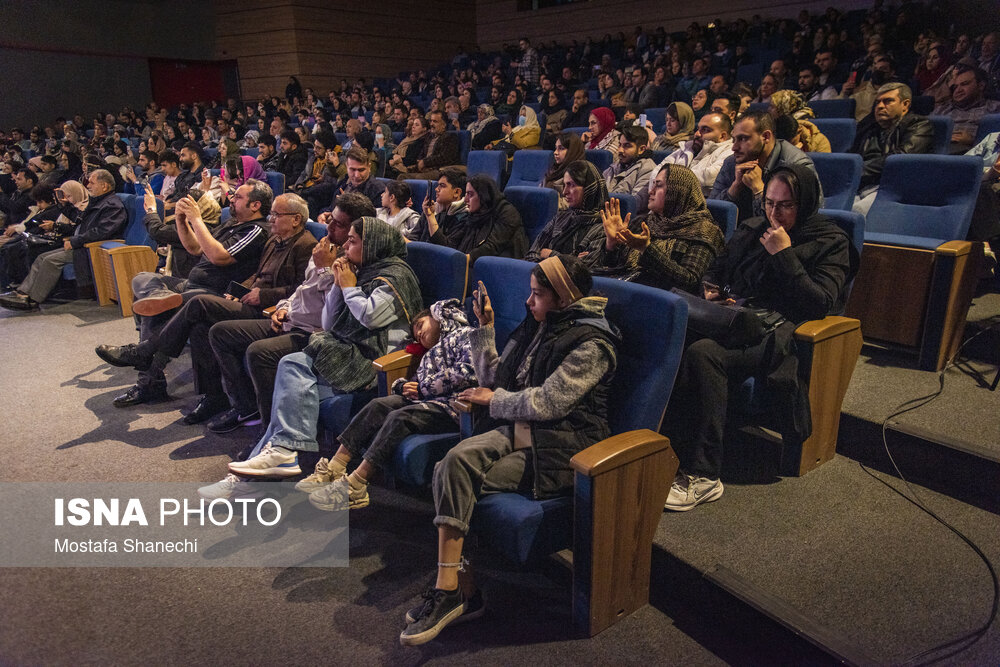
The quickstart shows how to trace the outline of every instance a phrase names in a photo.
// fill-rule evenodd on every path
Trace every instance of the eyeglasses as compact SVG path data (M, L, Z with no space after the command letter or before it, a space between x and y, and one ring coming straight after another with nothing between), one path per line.
M787 212L791 211L797 208L798 204L794 201L777 201L765 198L764 203L765 208L776 209L780 211Z
M285 213L277 212L272 210L268 215L268 219L276 219L280 217L284 216L299 215L296 213Z

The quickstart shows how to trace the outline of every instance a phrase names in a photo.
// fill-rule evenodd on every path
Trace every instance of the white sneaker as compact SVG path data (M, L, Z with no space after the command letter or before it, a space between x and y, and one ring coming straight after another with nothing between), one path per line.
M326 511L336 511L346 509L357 509L369 506L370 499L366 485L360 489L352 489L347 475L341 477L311 493L309 497L310 503L317 508Z
M716 500L723 494L724 488L720 479L711 480L707 478L690 476L679 471L675 478L665 503L665 509L676 511L688 511L700 504Z
M259 454L245 461L233 462L228 464L229 471L242 476L255 477L292 477L301 474L296 452L287 453L274 447L268 442Z
M334 481L340 477L344 476L345 472L335 473L331 470L329 465L330 461L326 458L321 458L317 463L313 473L301 480L295 485L295 489L307 493L311 493L320 489Z
M258 497L262 494L255 487L255 485L234 474L229 473L225 478L214 484L204 486L198 489L198 495L206 500L223 499L227 499L233 497Z

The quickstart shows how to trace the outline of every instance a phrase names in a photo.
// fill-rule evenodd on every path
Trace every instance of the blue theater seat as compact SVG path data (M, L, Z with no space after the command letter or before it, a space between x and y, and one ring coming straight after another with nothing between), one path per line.
M494 180L498 185L503 183L503 178L506 166L506 156L503 151L487 150L473 150L468 153L467 173L470 177L479 174L488 176Z
M830 141L832 153L845 153L850 150L856 136L857 124L853 118L816 118L811 120L820 131Z
M735 230L738 219L738 207L733 203L728 201L712 199L707 199L706 204L715 221L723 232L725 238L727 242Z
M857 193L863 168L863 161L860 155L849 153L811 153L810 157L813 161L821 183L825 204L828 209L850 211Z
M545 226L558 213L558 195L553 189L531 186L508 186L503 194L520 213L529 242L533 242Z
M855 115L856 101L850 97L845 99L815 100L809 103L809 106L813 111L816 117L820 119L833 118L855 119Z
M552 165L554 160L552 151L538 150L520 150L514 153L511 173L507 183L507 187L515 186L543 186L545 176Z
M614 162L614 154L609 151L601 149L586 149L585 154L586 160L590 162L602 173Z

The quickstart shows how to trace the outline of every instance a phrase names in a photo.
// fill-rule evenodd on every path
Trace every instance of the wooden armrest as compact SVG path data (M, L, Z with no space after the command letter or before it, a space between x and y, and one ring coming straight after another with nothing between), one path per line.
M272 306L262 310L263 314L269 317L274 314L276 310L276 306Z
M385 372L403 370L408 369L412 361L412 355L404 350L400 350L385 355L376 359L372 362L376 372Z
M475 405L467 401L456 399L450 400L450 406L459 413L470 414L474 411Z
M125 239L105 239L107 240L96 241L85 244L84 247L88 249L100 247L102 244L110 242L126 243Z
M972 249L973 243L969 241L959 240L955 240L944 243L935 249L935 253L940 255L959 256L969 254Z
M796 329L794 335L797 340L815 344L831 338L860 328L860 320L839 316L828 316L824 319L805 322Z
M575 471L589 477L593 477L621 467L669 447L669 441L667 437L647 429L640 429L609 437L576 454L570 462Z

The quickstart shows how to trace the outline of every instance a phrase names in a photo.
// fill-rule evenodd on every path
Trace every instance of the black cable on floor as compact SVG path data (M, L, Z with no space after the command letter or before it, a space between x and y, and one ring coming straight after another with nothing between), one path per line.
M891 489L945 527L967 544L985 564L991 577L993 586L993 599L989 617L983 625L970 632L920 652L905 659L903 665L927 665L955 655L969 648L985 634L996 619L1000 605L1000 580L992 563L982 550L968 537L934 512L920 499L915 490L905 478L891 453L887 441L887 427L889 422L897 417L925 406L939 397L944 392L945 372L956 363L966 345L979 336L997 327L997 322L975 334L962 343L953 359L938 375L938 389L925 396L909 400L899 405L894 412L885 418L882 425L882 434L883 446L896 473L905 486L905 493L877 475L860 461L859 466L868 474ZM948 649L953 649L949 652L931 657L923 662L918 662Z

